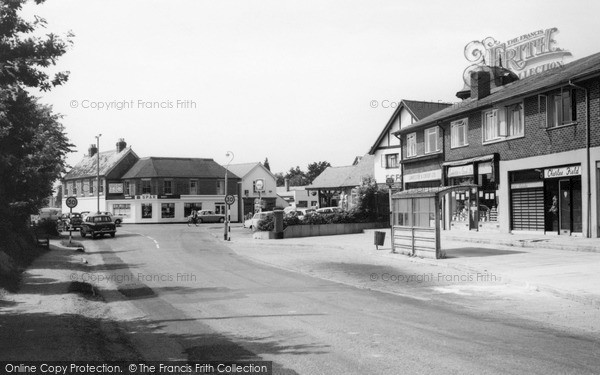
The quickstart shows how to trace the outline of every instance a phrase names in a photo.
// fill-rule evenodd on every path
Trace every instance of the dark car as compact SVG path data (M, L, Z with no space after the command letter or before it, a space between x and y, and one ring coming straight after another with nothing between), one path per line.
M88 234L93 238L97 236L102 236L105 234L110 234L111 237L115 237L116 231L116 226L112 219L112 217L108 215L98 214L91 214L86 216L82 224L80 231L81 236L84 237Z
M223 223L225 220L225 215L219 214L214 213L213 211L205 210L200 210L199 212L198 210L198 215L197 222L200 223Z

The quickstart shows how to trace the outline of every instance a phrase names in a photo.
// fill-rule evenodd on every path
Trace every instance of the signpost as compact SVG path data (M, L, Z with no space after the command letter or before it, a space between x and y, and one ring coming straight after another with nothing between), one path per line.
M78 202L76 197L72 196L71 196L66 199L66 204L70 211L69 214L69 220L71 220L72 214L72 209L77 206ZM69 221L69 244L71 243L72 239L72 230L73 228Z
M225 202L227 205L227 209L225 221L226 229L226 238L225 238L228 242L230 239L230 225L229 227L230 219L230 211L231 207L235 202L235 196L230 194L227 194L225 198Z
M265 186L264 185L264 179L256 179L254 182L254 188L257 193L258 191L259 197L259 212L262 212L262 199L261 194L264 190Z

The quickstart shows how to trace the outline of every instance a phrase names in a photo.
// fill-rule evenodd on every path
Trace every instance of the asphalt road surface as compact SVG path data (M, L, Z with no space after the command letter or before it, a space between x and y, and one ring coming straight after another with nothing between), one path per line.
M92 269L90 273L110 278L119 291L105 291L107 302L119 306L117 313L134 347L146 360L273 360L274 373L289 374L511 374L600 373L600 339L591 335L566 333L538 326L528 320L490 314L481 315L471 310L439 300L423 299L362 289L258 264L235 253L207 232L206 226L190 227L184 224L169 225L126 225L119 229L116 238L83 239L88 253L102 257L105 264Z

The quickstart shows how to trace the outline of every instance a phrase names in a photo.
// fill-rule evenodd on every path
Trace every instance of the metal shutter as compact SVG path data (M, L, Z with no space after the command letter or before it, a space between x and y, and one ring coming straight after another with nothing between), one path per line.
M528 188L524 189L515 189L511 191L512 230L544 231L544 193L543 188Z

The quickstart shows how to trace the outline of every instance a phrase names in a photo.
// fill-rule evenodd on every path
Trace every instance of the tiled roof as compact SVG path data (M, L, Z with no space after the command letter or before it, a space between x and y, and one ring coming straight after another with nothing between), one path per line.
M374 143L370 149L369 154L374 154L382 141L387 135L399 114L402 108L406 108L417 121L452 105L451 103L431 102L410 100L402 99L401 101Z
M91 157L87 155L65 175L64 180L68 180L91 177L97 176L97 172L98 154ZM121 160L132 148L127 147L120 152L115 149L109 151L99 152L100 176L106 176Z
M224 178L226 169L212 159L198 158L179 158L157 157L147 157L139 160L134 165L123 177L123 179L138 178L151 178L160 177L175 178L179 177L184 178ZM227 177L234 178L238 178L236 173L229 172Z
M272 175L272 173L261 164L263 163L258 162L254 162L252 163L233 164L229 165L228 170L236 175L241 177L243 178L244 177L254 169L258 167L262 168L268 173Z
M420 120L415 123L400 130L398 133L405 133L409 131L413 131L417 128L429 125L437 121L464 114L478 108L487 106L516 97L535 94L567 83L572 80L576 80L583 77L600 72L600 52L590 56L574 61L563 66L548 70L541 73L524 78L501 87L484 98L479 100L471 98L465 100Z
M365 155L358 164L350 166L334 167L329 167L326 169L315 179L311 185L307 186L308 189L318 189L333 188L352 187L361 185L363 177L373 177L374 161L374 155Z

